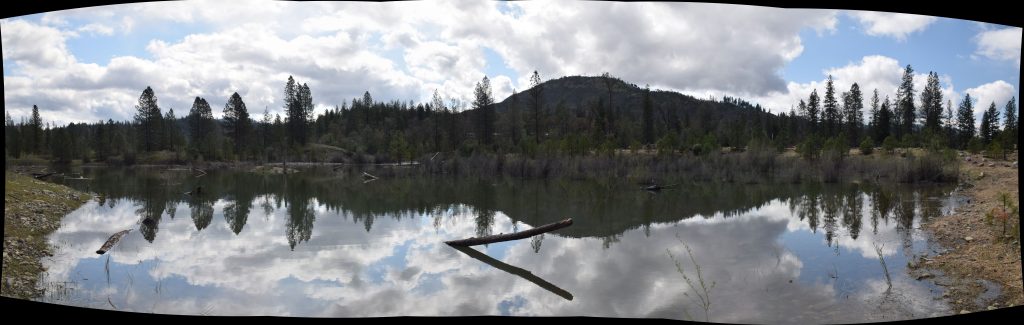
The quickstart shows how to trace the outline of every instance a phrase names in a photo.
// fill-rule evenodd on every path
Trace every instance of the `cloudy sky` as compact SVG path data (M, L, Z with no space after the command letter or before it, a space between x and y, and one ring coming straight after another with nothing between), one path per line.
M701 97L731 95L760 103L775 112L787 111L816 87L822 93L825 77L831 73L840 92L856 81L868 95L874 89L893 98L904 66L914 67L916 90L922 90L928 71L939 72L945 97L957 103L966 92L978 99L978 113L994 101L1000 109L1012 97L1019 97L1021 28L954 19L860 11L783 9L732 5L678 3L429 1L392 3L302 3L258 1L235 2L192 1L110 5L44 13L1 19L5 111L17 120L38 104L44 120L59 123L130 119L143 88L152 86L164 111L172 107L178 117L186 115L196 95L208 99L217 117L232 92L239 92L256 119L268 108L272 114L282 112L282 89L289 75L310 86L318 112L370 92L376 100L426 101L436 89L442 96L469 100L474 83L488 75L497 99L528 87L528 75L536 70L546 79L570 75L599 75L605 71L632 83L681 92Z

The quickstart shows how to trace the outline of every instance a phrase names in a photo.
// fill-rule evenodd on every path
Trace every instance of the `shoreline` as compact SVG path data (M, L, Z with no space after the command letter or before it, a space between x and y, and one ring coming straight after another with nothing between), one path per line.
M1019 204L1019 172L1012 161L983 159L981 155L966 155L961 166L959 195L964 196L966 202L949 214L930 220L922 226L932 240L944 248L943 253L920 257L909 265L910 272L919 272L917 277L929 277L936 272L942 276L930 280L947 290L942 295L954 314L961 314L1024 305L1024 294L1022 290L1020 237L1003 235L1002 221L986 221L986 213L1003 205L999 199L1000 192L1008 194L1011 204ZM1019 225L1019 216L1011 216L1006 223L1006 234L1014 234L1014 224ZM999 286L998 294L991 292L990 283Z
M947 150L932 151L916 148L885 153L880 149L871 154L863 155L855 148L843 155L831 154L812 159L803 158L790 148L780 152L761 148L701 155L683 154L655 154L648 152L593 153L584 155L526 156L519 154L450 155L432 156L428 159L392 163L372 162L260 162L256 161L202 162L177 164L149 162L124 166L94 162L65 165L27 165L16 163L14 169L120 167L154 167L210 169L263 169L277 166L290 168L327 167L350 172L369 171L375 176L393 177L433 175L478 178L509 177L519 179L624 179L632 183L663 184L716 182L745 184L774 183L951 183L957 181L959 162L954 151Z
M66 214L76 209L91 199L91 195L77 191L65 186L34 179L28 176L5 172L4 234L2 274L3 279L0 283L0 295L13 298L26 299L36 298L44 292L36 287L39 274L44 271L41 261L43 257L52 255L46 237L61 226L61 221Z

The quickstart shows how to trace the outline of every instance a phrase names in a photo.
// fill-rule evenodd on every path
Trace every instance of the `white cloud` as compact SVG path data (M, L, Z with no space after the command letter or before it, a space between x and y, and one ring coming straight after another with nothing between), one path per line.
M75 63L75 59L67 49L65 35L61 30L51 27L41 26L21 20L1 20L0 26L3 30L2 37L3 48L2 53L4 61L13 62L21 66L30 68L51 67L60 69Z
M533 2L508 4L516 14L503 15L495 2L432 1L405 3L359 3L217 2L197 1L118 5L76 9L44 14L40 25L20 20L4 21L4 63L14 62L20 72L4 79L23 88L8 88L5 103L12 114L23 114L35 103L40 105L44 119L91 120L101 118L129 119L134 100L114 104L113 99L136 98L146 85L154 87L163 108L189 109L193 97L204 96L215 106L237 89L253 110L263 106L280 113L280 89L288 74L310 84L318 110L340 104L367 91L382 100L427 100L436 88L446 97L470 100L473 88L491 64L507 64L515 75L489 75L498 101L513 89L526 89L529 73L537 69L545 79L566 75L611 73L622 78L675 89L711 88L745 94L762 94L787 89L777 72L804 50L798 33L803 29L834 30L837 21L834 10L795 10L733 5L575 2ZM65 46L65 38L79 31L101 35L143 33L153 26L209 26L211 30L176 39L155 39L145 48L151 57L114 57L107 66L79 64ZM485 62L484 47L496 51L504 62ZM52 95L59 89L70 94L58 103ZM12 82L18 77L31 77L31 84Z
M81 27L77 29L78 32L82 32L89 33L95 35L101 35L108 36L113 35L114 29L108 26L102 24L96 23L92 23Z
M978 46L975 55L981 55L996 60L1010 60L1015 61L1018 67L1020 67L1021 46L1022 38L1022 29L1018 27L1010 27L1008 28L993 30L987 30L980 33L975 37Z
M1014 86L1002 80L998 80L993 82L988 83L975 87L967 89L964 93L969 93L974 101L974 109L976 122L980 124L980 119L985 110L989 108L994 102L998 112L1002 113L1002 109L1011 97L1016 97L1018 93Z
M844 92L849 91L853 83L857 83L862 93L865 115L870 109L872 95L876 88L879 92L880 102L887 96L894 101L906 65L899 62L895 59L880 55L864 56L859 62L851 62L844 66L824 69L820 80L805 83L789 82L785 91L776 92L763 96L748 97L752 102L759 103L771 111L776 113L789 112L791 108L795 108L800 100L806 101L812 91L817 89L819 96L824 96L827 75L832 75L837 97ZM943 91L944 98L956 98L948 96L955 96L952 80L949 76L943 75L940 79L940 85L944 86ZM915 70L914 75L914 89L916 95L923 89L927 78L927 72ZM706 97L710 95L719 98L723 96L738 96L732 93L706 90L702 92L689 93L698 97Z
M915 32L923 31L929 25L938 19L935 17L897 13L874 12L858 11L847 12L859 21L867 34L874 36L885 36L892 37L899 41L905 41L907 36Z

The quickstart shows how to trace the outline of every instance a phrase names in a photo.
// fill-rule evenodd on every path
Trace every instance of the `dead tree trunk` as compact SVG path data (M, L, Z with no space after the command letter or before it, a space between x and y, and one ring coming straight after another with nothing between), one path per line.
M110 250L122 237L128 233L132 229L127 229L116 233L109 238L96 253L101 255Z
M451 241L446 241L445 243L452 246L471 246L521 239L556 230L572 225L572 219L570 218L562 221L545 225L528 230L513 233L471 238Z

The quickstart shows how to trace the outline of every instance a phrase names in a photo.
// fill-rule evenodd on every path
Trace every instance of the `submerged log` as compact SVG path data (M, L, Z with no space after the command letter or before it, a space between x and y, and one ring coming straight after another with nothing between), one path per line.
M447 241L445 243L452 246L471 246L521 239L552 231L572 225L572 219L570 218L558 222L545 225L528 230L512 233L470 238L466 239Z
M453 248L471 257L501 270L521 277L567 300L573 300L573 295L569 292L533 274L529 271L515 266L504 263L474 249L467 247L455 246Z
M118 242L119 242L122 237L128 233L132 229L127 229L114 234L102 245L102 247L95 252L101 255L108 251Z

